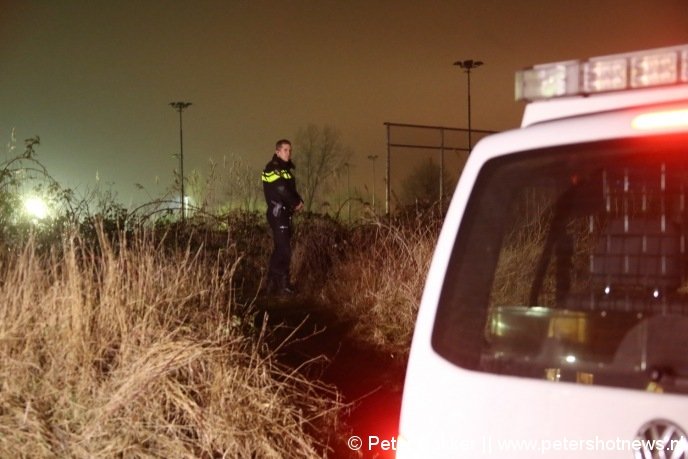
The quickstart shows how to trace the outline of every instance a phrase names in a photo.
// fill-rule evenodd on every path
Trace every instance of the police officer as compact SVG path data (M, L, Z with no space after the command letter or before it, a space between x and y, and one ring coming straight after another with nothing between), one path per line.
M291 220L293 213L303 210L303 201L297 191L294 177L291 171L295 168L291 160L291 141L283 139L276 142L275 153L266 166L262 174L263 189L267 205L267 219L273 234L274 248L269 263L267 286L268 293L277 293L294 294L294 288L290 283L291 238L292 230Z

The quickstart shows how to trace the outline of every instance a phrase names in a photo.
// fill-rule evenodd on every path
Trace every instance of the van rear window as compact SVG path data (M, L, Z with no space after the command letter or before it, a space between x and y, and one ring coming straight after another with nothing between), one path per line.
M463 368L500 374L676 393L688 393L688 136L669 136L603 142L516 153L489 161L482 169L470 198L455 243L440 298L433 334L433 348L441 355Z

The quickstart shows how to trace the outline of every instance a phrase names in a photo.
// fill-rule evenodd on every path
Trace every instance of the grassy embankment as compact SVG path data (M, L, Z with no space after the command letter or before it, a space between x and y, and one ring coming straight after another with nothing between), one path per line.
M166 250L160 241L145 235L111 244L101 234L96 244L86 244L78 237L69 237L47 251L39 251L31 241L3 255L0 270L0 457L158 457L162 458L235 457L250 458L323 457L338 404L334 391L302 377L298 371L280 366L269 349L264 346L262 331L253 329L246 311L237 311L232 284L239 258L200 250Z
M355 339L384 351L404 356L408 350L423 287L442 221L439 217L429 213L391 220L375 220L349 228L324 220L306 224L302 223L296 238L295 273L303 289L317 296L318 300L334 308L337 314L356 323L353 333Z
M250 300L271 247L269 234L255 216L230 223L228 232L209 231L201 240L215 239L208 245L170 244L148 233L110 240L101 233L89 243L76 234L50 246L26 243L3 253L0 267L0 457L305 457L325 457L337 433L337 412L341 405L335 390L278 363L279 349L267 347L266 330L255 328ZM314 218L297 222L294 270L303 292L333 307L342 317L356 319L355 338L385 351L405 353L440 221L413 219L400 223L376 221L349 228L326 219Z

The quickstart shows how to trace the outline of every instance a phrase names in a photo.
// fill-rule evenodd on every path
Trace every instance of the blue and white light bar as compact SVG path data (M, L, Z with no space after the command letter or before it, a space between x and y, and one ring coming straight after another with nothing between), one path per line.
M539 65L516 72L516 100L532 101L552 98L594 94L598 93L688 83L688 44L679 46L597 57L586 60L575 60Z

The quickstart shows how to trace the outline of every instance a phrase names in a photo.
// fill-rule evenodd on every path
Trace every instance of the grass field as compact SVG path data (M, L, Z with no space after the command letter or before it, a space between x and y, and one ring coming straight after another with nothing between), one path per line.
M187 458L207 457L258 458L327 457L336 436L342 404L337 389L307 377L308 372L279 363L274 345L269 346L271 329L257 325L251 299L255 297L271 245L269 233L256 216L229 221L226 228L182 236L146 229L126 235L98 228L87 238L81 233L63 234L60 240L47 243L31 239L4 249L0 264L0 457L58 457ZM413 221L404 224L376 221L349 228L327 219L312 218L298 220L293 272L301 290L315 300L329 303L344 319L356 318L355 339L374 347L403 354L408 345L425 274L439 225Z
M266 330L253 330L250 311L237 309L233 291L233 275L240 260L224 260L203 250L167 250L157 238L143 234L111 243L101 234L96 243L87 244L77 236L68 237L58 246L39 251L31 240L2 257L0 304L0 457L158 457L162 458L205 457L323 457L339 403L333 389L303 378L298 371L280 366L263 341Z

